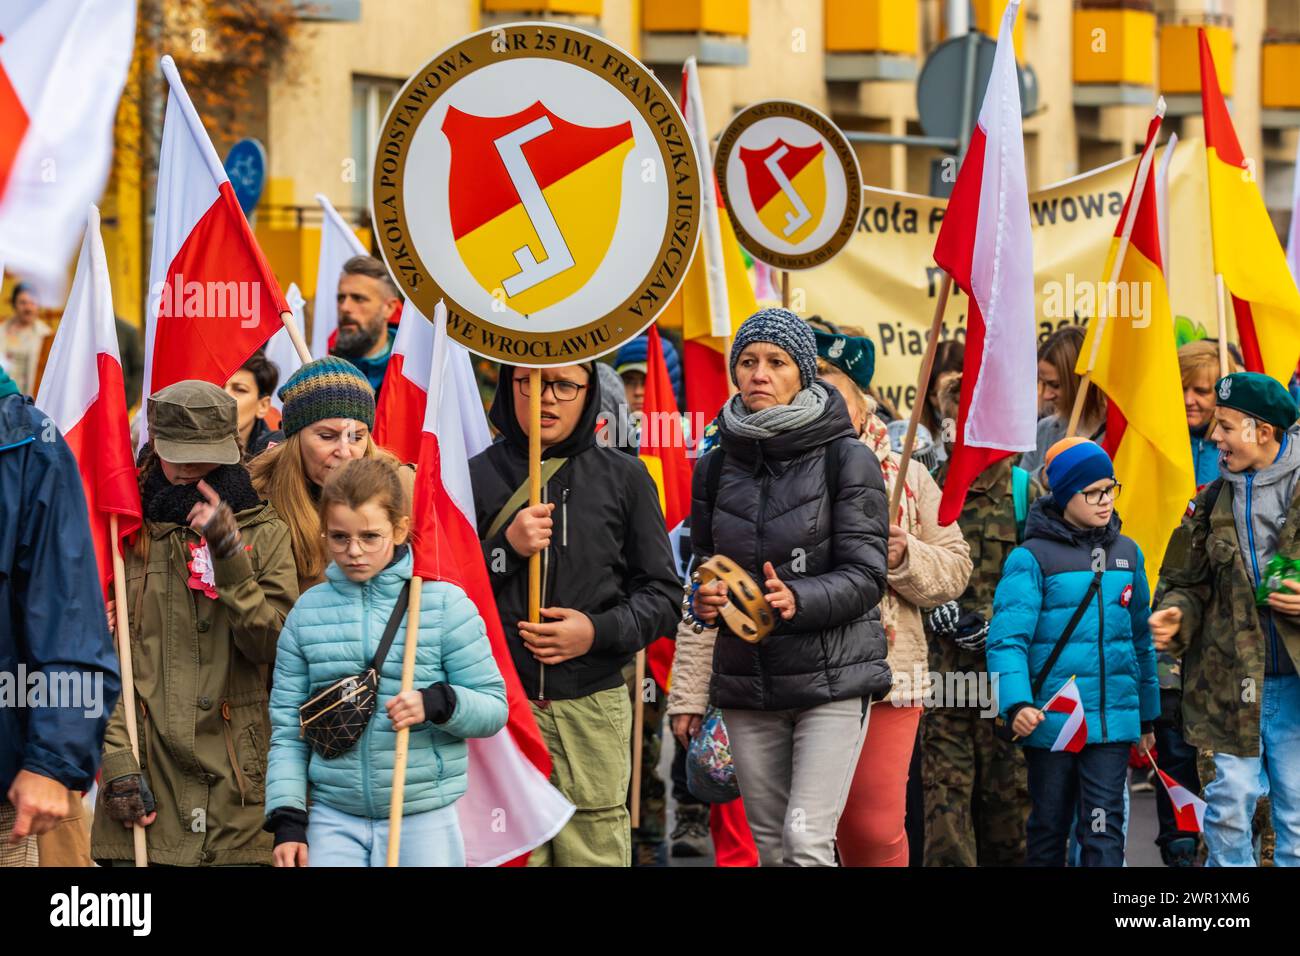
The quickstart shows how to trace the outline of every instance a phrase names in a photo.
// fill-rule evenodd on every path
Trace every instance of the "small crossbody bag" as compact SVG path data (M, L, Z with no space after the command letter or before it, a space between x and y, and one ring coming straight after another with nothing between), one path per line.
M382 640L366 671L336 681L312 697L299 708L300 722L300 737L304 738L316 753L329 760L350 751L360 739L376 709L380 669L391 647L407 606L408 589L399 595L385 628Z

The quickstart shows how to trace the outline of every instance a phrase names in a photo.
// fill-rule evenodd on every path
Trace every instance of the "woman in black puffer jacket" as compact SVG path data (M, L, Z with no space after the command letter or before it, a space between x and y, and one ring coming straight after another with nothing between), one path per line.
M858 439L839 391L816 379L816 344L811 328L787 309L767 309L745 321L732 344L731 373L739 391L722 411L720 447L698 461L693 480L692 542L697 564L717 553L732 559L762 584L777 624L757 646L740 640L716 616L725 594L720 582L699 591L693 609L701 623L719 623L709 696L724 712L741 792L762 865L834 865L834 837L866 730L870 702L889 693L891 677L878 606L886 587L888 530L886 491L877 459Z

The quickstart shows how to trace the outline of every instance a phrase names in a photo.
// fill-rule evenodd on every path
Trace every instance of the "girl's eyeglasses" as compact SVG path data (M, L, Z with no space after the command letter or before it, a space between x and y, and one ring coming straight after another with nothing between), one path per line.
M1122 487L1120 483L1116 482L1105 488L1082 492L1086 503L1090 505L1100 505L1104 499L1109 498L1112 502L1119 497Z
M373 531L365 531L356 537L338 532L331 532L323 534L330 551L335 554L343 554L348 552L352 541L356 539L363 553L375 553L381 550L389 536Z

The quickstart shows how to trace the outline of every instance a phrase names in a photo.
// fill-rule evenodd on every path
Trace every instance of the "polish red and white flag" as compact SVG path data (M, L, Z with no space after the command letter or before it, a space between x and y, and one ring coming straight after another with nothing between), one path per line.
M553 838L568 821L575 808L548 780L552 762L513 664L501 624L477 532L468 461L491 442L468 352L447 335L445 306L439 302L432 326L407 302L402 321L404 328L413 316L421 322L410 329L429 328L428 350L420 354L424 339L412 336L412 349L405 354L406 375L413 375L418 361L424 361L425 385L413 504L413 552L415 577L454 583L475 603L484 622L495 661L505 681L509 716L506 726L493 737L469 739L468 791L456 804L469 866L491 866L524 862L530 851ZM391 367L386 381L394 381Z
M1202 832L1207 805L1205 801L1172 778L1156 766L1157 773L1173 805L1177 829L1186 832Z
M98 200L108 177L112 158L114 118L133 54L136 4L122 0L3 0L0 4L0 264L35 284L38 300L51 305L63 300L69 263L85 226L87 205Z
M1065 721L1050 749L1054 751L1079 752L1087 742L1088 732L1083 705L1075 678L1072 676L1066 683L1048 702L1043 708L1044 712L1054 712L1066 715Z
M283 327L282 314L291 310L235 196L231 183L170 56L163 56L160 66L169 86L160 153L145 340L144 398L180 380L203 379L221 387L241 365ZM140 442L147 441L147 418L140 415Z
M352 257L369 254L355 234L325 195L318 193L315 197L322 209L322 222L313 313L312 337L310 351L315 360L329 355L338 326L337 290L344 263Z
M119 538L133 533L141 524L141 505L129 433L127 408L108 268L101 235L99 210L91 204L85 213L85 231L72 289L53 343L36 403L64 436L78 463L87 505L99 580L107 598L112 574L111 516L117 515Z
M954 186L934 251L935 261L967 296L968 307L964 367L954 447L939 509L939 524L951 524L960 514L970 483L990 465L1014 453L1036 448L1037 410L1037 353L1031 225L1024 154L1019 81L1012 38L1019 2L1012 0L1004 11L990 78L978 119Z

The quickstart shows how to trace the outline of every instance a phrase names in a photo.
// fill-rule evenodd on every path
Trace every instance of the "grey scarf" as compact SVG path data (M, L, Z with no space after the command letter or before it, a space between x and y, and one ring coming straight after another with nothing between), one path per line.
M723 418L727 430L742 438L754 440L768 439L782 433L798 429L812 423L824 413L829 397L825 387L819 382L814 382L808 387L799 391L788 405L778 405L751 412L744 405L738 393L723 407Z

